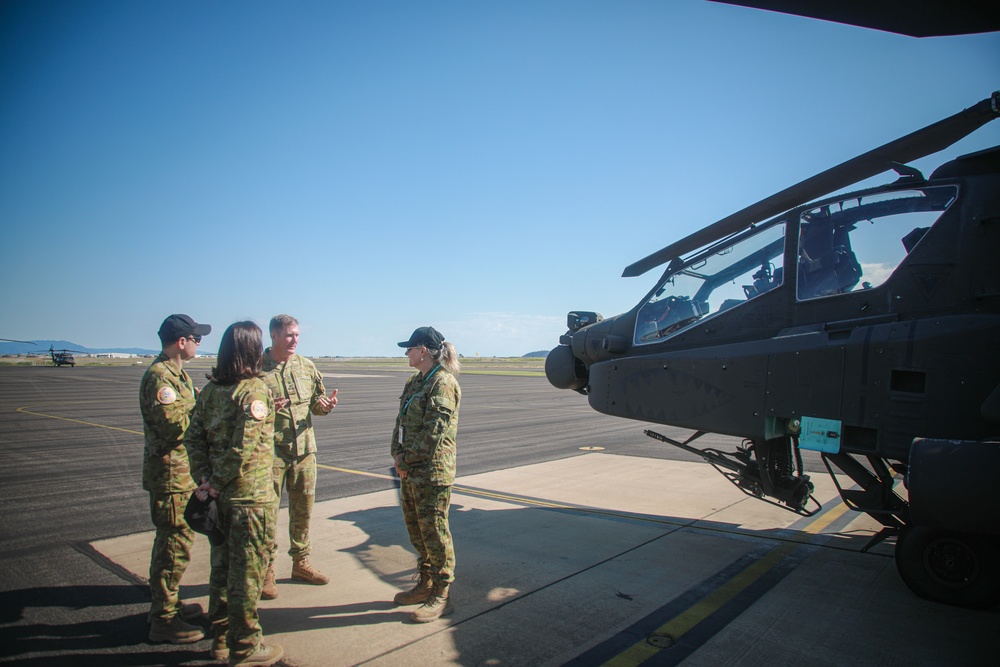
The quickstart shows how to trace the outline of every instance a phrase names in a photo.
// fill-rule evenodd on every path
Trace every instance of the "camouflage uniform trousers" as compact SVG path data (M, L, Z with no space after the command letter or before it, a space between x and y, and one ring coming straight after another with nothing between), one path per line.
M150 620L157 619L168 620L176 615L179 609L179 595L180 581L189 563L195 534L184 519L184 512L192 492L164 493L150 492L150 506L151 518L156 530L150 561L149 580L151 596Z
M231 660L236 661L248 657L263 639L257 608L268 564L268 545L274 541L277 513L277 503L262 504L247 500L234 499L222 501L221 497L218 501L219 525L225 536L225 543L212 547L209 589L209 617L215 637L226 637Z
M448 519L452 486L435 486L425 480L400 479L400 500L406 527L410 541L418 555L417 566L419 572L427 574L433 582L450 584L454 579L455 555Z
M282 489L286 488L288 492L289 530L290 545L288 553L295 560L308 556L311 551L309 531L314 502L317 471L315 454L311 453L294 459L284 457L276 452L272 472L275 492L280 501ZM277 552L277 544L276 539L270 546L271 562L274 562Z

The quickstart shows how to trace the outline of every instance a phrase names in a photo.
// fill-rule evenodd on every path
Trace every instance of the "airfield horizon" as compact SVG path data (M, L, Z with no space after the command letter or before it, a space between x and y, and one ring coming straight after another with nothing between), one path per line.
M461 357L462 374L544 377L544 357ZM320 357L309 357L321 372L328 375L343 372L378 371L413 372L405 357ZM150 366L154 357L96 357L79 355L75 358L77 366L127 367L137 366ZM0 357L0 366L52 366L52 360L47 356L27 357L22 356ZM187 371L209 370L214 363L215 355L200 355L184 364ZM64 372L73 372L74 368L60 367Z

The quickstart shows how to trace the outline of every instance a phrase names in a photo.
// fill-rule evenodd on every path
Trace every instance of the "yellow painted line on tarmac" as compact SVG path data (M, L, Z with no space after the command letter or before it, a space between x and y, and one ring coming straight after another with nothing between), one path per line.
M688 526L713 532L727 532L735 534L744 534L739 531L692 526L692 522L676 521L659 518L647 517L605 510L562 504L497 492L493 492L455 485L453 489L457 492L492 499L555 509L574 511L583 513L623 518L673 526ZM75 423L142 436L144 432L33 411L24 406L14 411L25 414ZM800 532L817 533L843 514L848 508L840 503ZM317 467L333 471L388 480L395 480L396 476L326 465L317 463Z
M587 514L598 515L680 527L686 527L716 533L724 533L744 536L747 531L695 525L696 519L686 520L674 520L633 514L547 501L523 496L466 487L454 484L453 489L456 493L461 493L490 499L553 509L572 511ZM796 532L818 534L830 524L845 513L849 509L841 501L806 527ZM333 471L393 481L398 479L393 475L356 470L317 463L317 467ZM793 537L775 538L793 544L806 544L808 540L798 540Z
M814 534L818 534L848 511L850 509L842 502L838 502L835 506L831 508L824 514L803 528L801 532L805 532Z
M682 636L721 608L740 593L769 572L796 549L800 546L794 543L786 543L779 546L746 568L702 599L654 631L650 636L667 636L675 643ZM641 664L669 646L655 646L644 639L604 663L604 667L633 667ZM800 531L814 534L818 534L847 511L848 507L840 502Z
M124 432L141 436L143 433L139 431L90 422L82 420L74 419L32 411L22 407L14 411L25 414L64 421L82 424L95 427Z
M666 635L676 642L680 637L717 611L728 602L767 573L797 547L789 543L776 548L705 597L654 631L653 635ZM664 648L653 646L644 639L603 664L609 667L629 667L639 665L659 653Z
M396 479L395 476L379 473L375 473L344 468L326 465L317 463L317 467L333 471L351 474L371 477L388 480L392 480Z
M574 511L589 514L602 515L676 526L685 526L691 523L631 515L623 513L551 502L515 495L470 488L459 485L453 485L453 492L497 500L548 508ZM322 464L317 464L318 468L339 472L395 481L397 478L393 475L356 470Z

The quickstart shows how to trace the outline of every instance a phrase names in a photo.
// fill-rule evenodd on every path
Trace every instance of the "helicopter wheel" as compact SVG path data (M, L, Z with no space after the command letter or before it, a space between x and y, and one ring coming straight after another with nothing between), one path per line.
M900 531L895 550L895 561L901 578L914 593L927 599L957 606L972 608L988 608L1000 602L1000 537L987 535L955 532L920 526L909 526Z

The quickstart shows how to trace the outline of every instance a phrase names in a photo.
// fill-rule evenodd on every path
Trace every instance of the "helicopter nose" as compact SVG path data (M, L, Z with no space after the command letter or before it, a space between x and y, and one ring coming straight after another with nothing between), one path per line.
M588 383L588 372L583 363L575 357L571 347L567 345L559 345L547 355L545 363L545 371L547 379L555 388L578 390L583 389Z

